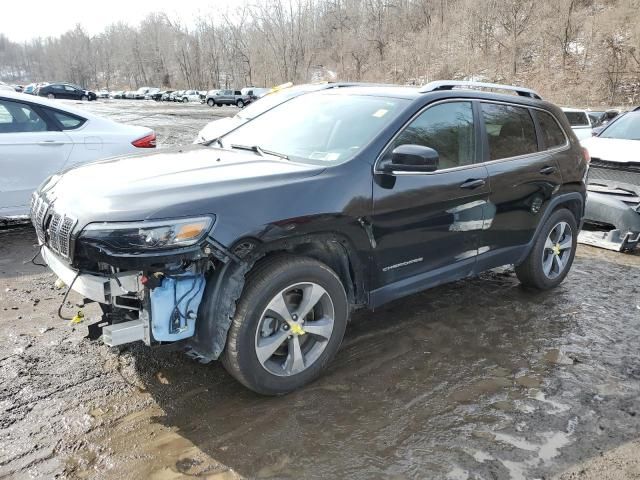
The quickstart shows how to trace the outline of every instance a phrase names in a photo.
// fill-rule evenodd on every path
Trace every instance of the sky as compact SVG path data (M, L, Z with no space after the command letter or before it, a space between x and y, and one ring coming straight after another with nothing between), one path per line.
M135 26L148 14L154 12L164 12L188 26L199 14L214 12L219 9L224 10L242 2L235 0L191 0L187 2L172 0L153 0L149 1L131 0L112 0L108 2L98 2L94 0L80 0L61 2L55 2L40 0L31 0L27 3L10 0L2 0L0 11L0 32L7 36L11 41L22 42L38 37L57 36L73 28L80 23L90 35L100 33L107 25L121 21Z

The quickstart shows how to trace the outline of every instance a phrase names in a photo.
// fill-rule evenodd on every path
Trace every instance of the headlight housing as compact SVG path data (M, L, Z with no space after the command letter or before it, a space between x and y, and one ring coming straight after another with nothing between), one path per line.
M119 251L152 251L172 249L191 246L199 242L209 231L216 217L205 216L205 217L136 222L91 223L84 228L79 237L81 241L99 244L111 249Z

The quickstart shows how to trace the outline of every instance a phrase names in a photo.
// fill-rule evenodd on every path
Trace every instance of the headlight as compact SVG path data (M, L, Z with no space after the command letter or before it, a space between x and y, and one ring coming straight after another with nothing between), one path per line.
M199 217L195 218L141 222L103 223L91 223L85 227L80 236L80 240L102 244L115 250L158 250L184 247L194 245L206 235L213 224L215 217Z

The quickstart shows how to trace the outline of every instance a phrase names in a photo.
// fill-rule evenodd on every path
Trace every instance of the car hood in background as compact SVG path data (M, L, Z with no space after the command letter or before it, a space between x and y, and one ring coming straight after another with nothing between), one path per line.
M228 133L248 121L237 116L225 117L208 123L197 135L193 143L200 143L218 138Z
M572 127L572 129L577 138L582 142L583 140L591 137L592 135L592 131L591 127L585 126L583 127Z
M622 162L635 162L640 163L640 141L636 140L615 139L611 138L592 137L587 139L581 140L581 144L588 150L591 157L607 161Z
M321 173L325 167L302 164L269 156L263 157L253 153L239 150L228 150L195 145L165 150L157 153L122 157L93 163L70 169L52 177L41 188L48 201L53 204L55 211L75 217L80 225L96 221L129 221L216 213L216 199L246 192L281 187Z

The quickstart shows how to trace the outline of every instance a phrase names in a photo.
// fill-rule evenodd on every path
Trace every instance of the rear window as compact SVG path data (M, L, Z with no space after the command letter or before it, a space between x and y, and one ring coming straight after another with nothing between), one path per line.
M582 127L582 126L586 127L590 126L588 117L585 112L578 112L564 111L565 114L569 122L572 127Z
M562 146L566 143L566 137L558 123L552 115L546 112L534 110L542 132L542 138L546 149L550 149Z
M533 120L527 108L498 104L482 103L481 108L486 130L488 137L490 160L503 159L538 152L537 142Z

